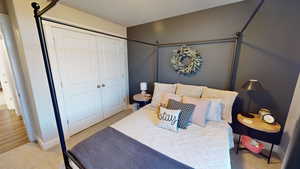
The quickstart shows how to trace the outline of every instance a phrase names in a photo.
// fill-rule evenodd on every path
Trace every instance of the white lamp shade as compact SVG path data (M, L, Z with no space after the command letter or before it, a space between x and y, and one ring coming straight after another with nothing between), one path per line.
M147 83L145 82L141 82L140 85L140 90L142 91L146 91L147 89Z

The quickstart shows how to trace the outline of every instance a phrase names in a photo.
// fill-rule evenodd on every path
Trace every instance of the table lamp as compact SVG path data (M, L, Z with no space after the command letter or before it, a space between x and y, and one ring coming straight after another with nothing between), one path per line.
M257 80L253 79L251 79L249 80L242 85L242 89L248 92L255 92L259 90L261 87L262 89L261 83ZM244 113L246 112L242 113L242 115L249 118L253 118L254 116L248 113ZM250 111L251 99L249 95L249 98L247 111L248 112Z
M146 94L147 88L147 82L141 82L140 85L140 90L143 92L141 92L143 95Z

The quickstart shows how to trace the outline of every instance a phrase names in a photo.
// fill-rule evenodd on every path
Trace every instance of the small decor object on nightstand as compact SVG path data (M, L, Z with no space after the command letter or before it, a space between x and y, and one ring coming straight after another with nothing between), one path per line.
M263 116L269 114L271 114L271 111L269 109L265 108L261 108L258 112L258 114L259 114L261 119L263 119Z
M272 116L271 111L265 108L261 108L258 113L259 113L261 120L262 120L267 123L270 124L274 124L276 120L275 119L273 115Z
M140 85L140 89L142 92L140 93L145 94L146 94L147 88L147 82L141 82Z
M264 115L263 118L264 122L271 124L274 124L275 122L275 118L270 114L266 114L268 115Z

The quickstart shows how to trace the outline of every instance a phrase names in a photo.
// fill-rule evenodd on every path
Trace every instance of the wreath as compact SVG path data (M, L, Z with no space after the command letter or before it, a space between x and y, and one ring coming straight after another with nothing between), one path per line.
M189 74L193 74L199 71L201 67L203 60L203 59L198 50L194 50L191 48L184 46L182 46L174 51L174 55L170 57L170 62L174 70L179 74L187 75Z

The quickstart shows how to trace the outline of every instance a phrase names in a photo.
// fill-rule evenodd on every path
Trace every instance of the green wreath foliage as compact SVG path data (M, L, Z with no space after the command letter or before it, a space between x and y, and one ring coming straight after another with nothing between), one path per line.
M202 56L201 56L199 51L186 46L183 46L175 50L174 51L174 55L170 57L170 62L174 70L179 74L187 75L196 73L200 70L203 60Z

